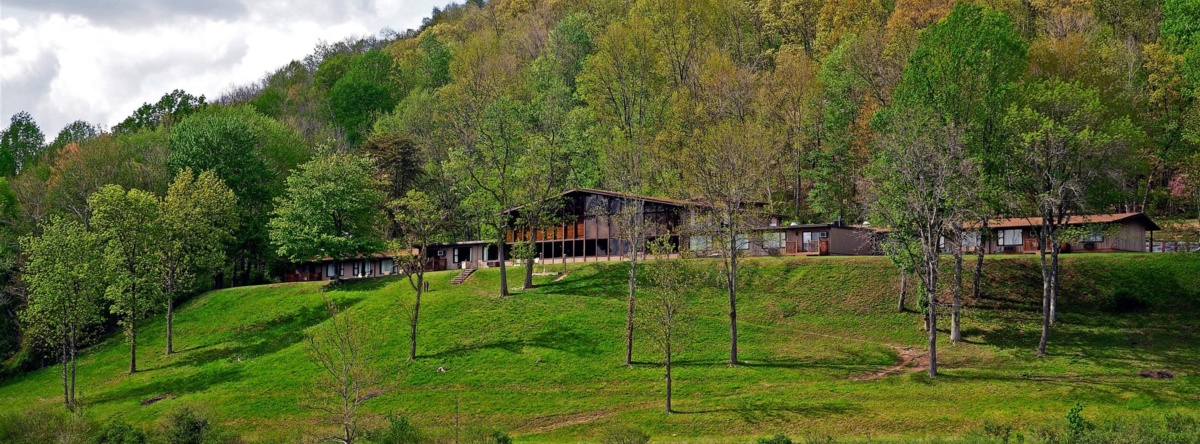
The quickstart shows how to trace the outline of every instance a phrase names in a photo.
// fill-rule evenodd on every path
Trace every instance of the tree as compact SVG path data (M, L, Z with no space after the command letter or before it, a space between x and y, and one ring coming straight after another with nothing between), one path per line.
M186 116L204 108L207 104L203 95L196 97L182 90L177 89L165 94L155 104L145 103L137 109L128 117L112 128L114 133L118 134L133 133L145 129L161 126L168 127L180 121Z
M111 301L110 311L119 317L119 323L123 328L130 345L130 373L136 373L137 321L149 314L160 300L163 285L160 259L157 253L161 247L161 231L158 200L153 194L135 189L126 190L118 185L107 185L88 198L93 211L92 226L101 239L108 276L108 287L105 295Z
M948 126L963 133L961 141L981 168L975 169L973 175L958 182L960 193L968 194L954 201L959 207L949 212L947 241L954 258L954 276L951 334L952 342L961 342L960 313L962 292L964 243L968 235L963 228L970 222L978 222L982 227L981 233L988 231L987 219L1002 210L996 190L1006 171L998 166L1002 158L1001 114L996 111L1005 109L1012 100L1014 86L1026 66L1027 46L1006 15L986 7L959 2L946 18L926 29L912 54L895 94L898 107L921 107L931 111ZM978 248L975 281L977 290L982 276L983 251Z
M21 111L11 117L9 126L0 133L0 175L7 176L13 176L35 160L44 148L45 136L28 112Z
M429 195L417 190L409 190L405 197L394 203L395 221L403 234L403 243L394 250L409 252L398 258L412 288L415 294L413 305L408 309L410 332L410 341L409 360L416 360L417 335L420 307L425 284L425 270L428 259L428 246L443 233L447 220L446 213ZM410 252L414 246L416 254Z
M676 252L668 234L651 242L650 248L655 259L647 264L645 274L649 289L646 299L642 305L644 314L641 323L655 347L663 355L663 362L665 386L665 413L670 414L674 413L672 406L673 380L672 367L674 355L682 349L683 337L690 318L687 308L689 299L697 287L697 280L701 278L700 267L704 266L684 258L670 257Z
M164 299L166 304L166 334L167 354L173 353L173 320L174 306L178 298L194 288L201 273L218 269L223 264L227 243L233 238L232 231L237 225L236 198L231 190L211 171L206 171L197 176L188 168L177 175L160 204L158 225L162 232L161 244L157 252L162 266Z
M678 160L686 194L697 202L694 232L713 241L709 249L719 254L729 301L730 339L730 366L737 366L737 306L738 272L741 258L749 247L750 231L765 224L769 209L762 202L769 201L771 180L775 172L777 143L773 134L760 123L751 106L756 79L751 71L722 56L708 58L700 82L710 93L699 97L704 109L710 110L705 123L697 126L693 141L687 145Z
M344 444L351 444L358 441L365 432L358 410L361 405L371 397L367 396L376 389L380 381L379 375L372 366L366 351L366 344L368 332L364 324L339 309L334 301L326 300L326 309L331 317L324 325L306 337L306 350L310 361L319 369L319 373L309 391L309 396L302 405L327 415L323 421L340 427L340 434L321 439Z
M236 231L231 251L234 284L247 284L254 280L253 272L265 268L272 252L266 227L275 198L283 194L287 177L296 166L309 159L310 151L298 134L280 123L258 114L248 107L211 107L191 115L172 128L169 141L170 151L166 164L172 173L191 167L194 171L213 171L234 192L237 199L240 224Z
M333 258L336 271L334 280L340 280L341 261L351 257L378 252L382 247L378 228L384 196L373 179L374 167L369 157L336 153L317 158L302 165L287 180L287 193L276 200L276 207L268 224L270 238L279 255L295 262L300 262L328 256Z
M1031 82L1024 90L1022 103L1011 107L1005 117L1004 126L1012 137L1008 167L1011 191L1021 204L1021 208L1037 215L1040 225L1037 232L1040 261L1043 278L1043 308L1042 331L1037 349L1038 357L1044 356L1050 327L1057 317L1059 253L1064 237L1060 230L1071 216L1085 209L1102 195L1098 191L1107 183L1119 176L1117 161L1136 137L1136 131L1127 117L1114 118L1102 107L1098 90L1055 79Z
M27 327L26 333L41 340L48 345L58 348L65 406L71 408L76 405L76 351L90 327L101 323L101 300L104 295L104 268L101 246L96 235L90 232L80 223L53 216L43 227L41 236L25 236L21 241L26 258L22 279L28 284L29 292L26 308L21 314L22 321Z
M929 376L937 376L937 354L936 350L939 277L939 262L943 239L948 233L948 224L957 217L954 213L963 207L959 191L964 181L972 175L975 167L962 140L962 131L941 119L930 109L908 108L891 115L879 140L875 160L871 167L874 193L874 213L898 240L911 239L919 242L917 273L921 280L927 303L928 341L930 359Z
M94 125L82 120L77 120L64 127L50 144L49 148L56 151L71 143L81 143L95 138L102 134L102 130L99 125Z

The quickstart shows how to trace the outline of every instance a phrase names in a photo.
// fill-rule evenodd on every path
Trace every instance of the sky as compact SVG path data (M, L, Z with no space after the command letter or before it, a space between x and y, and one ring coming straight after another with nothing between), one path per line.
M50 142L65 125L79 119L110 129L144 103L153 102L176 88L214 101L232 86L255 82L277 68L310 53L320 40L335 42L351 36L377 35L385 28L401 31L418 26L434 7L444 5L448 0L92 0L0 0L0 128L6 128L12 115L24 110L30 113Z

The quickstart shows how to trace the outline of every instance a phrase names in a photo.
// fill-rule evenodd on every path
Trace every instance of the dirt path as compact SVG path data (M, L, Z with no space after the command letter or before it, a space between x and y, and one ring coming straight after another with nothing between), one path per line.
M604 410L596 411L573 414L560 414L537 417L533 418L520 428L517 431L523 434L532 434L548 432L561 428L596 421L612 413Z
M900 359L900 362L891 367L867 374L853 376L851 379L856 380L874 380L883 378L892 375L907 372L917 372L928 367L928 357L925 352L909 347L901 347L884 344L896 351Z

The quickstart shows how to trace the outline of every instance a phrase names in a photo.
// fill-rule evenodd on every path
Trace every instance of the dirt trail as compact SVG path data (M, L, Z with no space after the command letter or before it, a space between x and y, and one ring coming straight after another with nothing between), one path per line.
M928 367L928 356L925 352L909 347L887 346L895 350L900 359L899 363L891 367L867 374L853 376L851 379L856 380L870 380L881 379L890 375L908 372L918 372Z

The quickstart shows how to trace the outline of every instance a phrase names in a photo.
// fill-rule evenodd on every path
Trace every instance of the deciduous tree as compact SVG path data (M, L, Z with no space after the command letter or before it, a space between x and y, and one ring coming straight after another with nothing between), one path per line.
M27 236L21 239L26 258L22 278L29 288L27 306L21 314L22 322L27 326L26 333L58 349L65 406L71 408L76 405L76 354L79 346L92 327L102 322L102 301L105 290L105 274L101 244L97 236L89 231L80 223L59 217L53 217L44 225L40 236Z
M161 247L162 228L159 224L159 201L153 194L135 189L126 190L118 185L106 185L89 198L93 213L92 225L104 246L104 256L107 267L108 286L105 294L111 303L110 308L113 314L117 315L130 345L130 373L137 372L137 322L151 313L160 301L163 283L161 269L162 264L158 252Z

